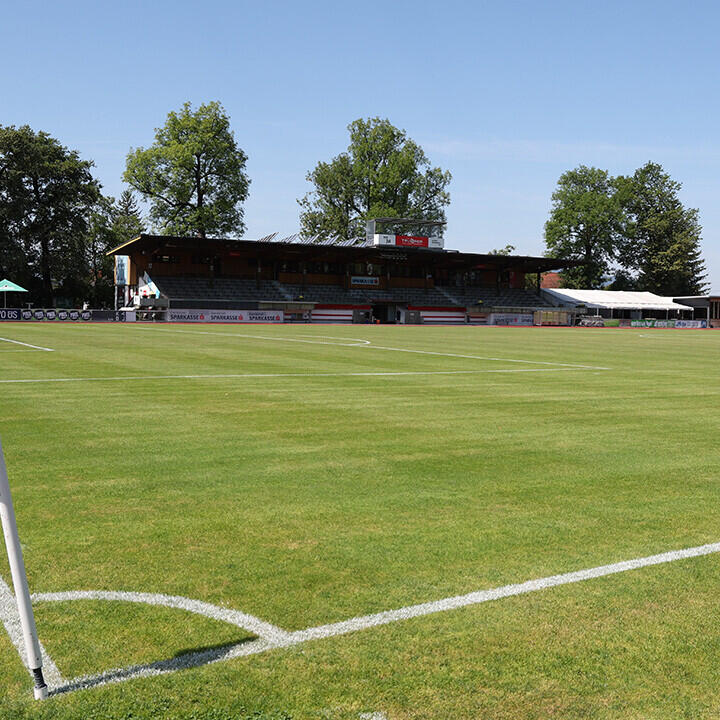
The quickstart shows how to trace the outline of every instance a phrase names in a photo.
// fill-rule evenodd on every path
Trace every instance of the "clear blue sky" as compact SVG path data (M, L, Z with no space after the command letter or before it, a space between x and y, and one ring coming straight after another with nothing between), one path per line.
M711 1L499 2L261 2L177 0L173 2L114 2L5 3L0 50L0 124L28 125L46 131L93 162L107 194L120 194L125 157L130 146L147 146L168 112L185 102L222 101L230 116L237 140L249 156L250 196L246 205L247 237L257 237L275 231L289 234L299 228L297 199L310 189L304 177L317 161L329 159L347 146L347 124L358 117L385 116L423 146L433 163L453 172L446 238L451 248L482 251L512 243L522 253L541 253L544 223L557 177L565 170L582 163L599 166L614 174L627 173L649 160L659 162L683 185L682 198L687 206L700 208L704 252L715 293L720 291L720 92L720 5Z

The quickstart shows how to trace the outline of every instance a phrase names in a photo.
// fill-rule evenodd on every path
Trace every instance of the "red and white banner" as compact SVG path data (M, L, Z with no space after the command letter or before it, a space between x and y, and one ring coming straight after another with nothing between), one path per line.
M352 323L354 311L352 307L345 307L341 308L316 308L312 310L311 319L313 323L321 322L330 323Z
M442 237L428 236L395 235L393 234L375 234L373 237L373 245L379 247L409 247L435 249L444 249L444 241Z
M413 311L419 311L423 324L445 324L454 325L466 323L466 312L465 308L460 308L450 307L446 308L440 307L430 307L408 306L408 310Z
M422 236L396 235L395 238L395 242L396 246L411 247L423 247L427 248L429 244L429 238Z

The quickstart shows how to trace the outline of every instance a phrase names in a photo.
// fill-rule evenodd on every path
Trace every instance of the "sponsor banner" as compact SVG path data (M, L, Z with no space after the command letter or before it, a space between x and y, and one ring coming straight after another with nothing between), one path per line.
M534 323L534 317L533 313L492 313L490 316L490 324L499 325L513 325L532 326Z
M47 309L0 309L0 321L43 321L62 322L75 321L114 322L135 321L135 311L122 311Z
M21 309L11 308L4 308L0 310L0 321L18 321L22 319L21 315L22 311Z
M440 237L430 236L431 237L421 236L400 235L388 234L374 234L372 241L374 246L379 247L387 247L391 246L400 247L414 247L440 249L444 249L444 239Z
M630 324L631 327L648 328L661 328L676 327L676 320L662 320L649 318L651 319L636 320L632 320Z
M646 328L670 328L693 329L701 329L707 327L707 320L672 320L650 319L643 320L634 320L630 322L631 327Z
M429 245L429 238L422 236L396 235L395 238L395 245L403 247L423 247L427 248Z
M370 276L351 276L350 281L352 285L371 286L379 286L379 278Z
M676 320L675 323L675 328L696 329L707 328L707 320Z
M125 286L129 284L129 266L130 260L129 256L116 255L115 258L115 285L120 286Z
M167 321L172 322L227 323L284 323L284 312L272 310L215 310L193 309L188 310L176 309L169 309L167 313Z

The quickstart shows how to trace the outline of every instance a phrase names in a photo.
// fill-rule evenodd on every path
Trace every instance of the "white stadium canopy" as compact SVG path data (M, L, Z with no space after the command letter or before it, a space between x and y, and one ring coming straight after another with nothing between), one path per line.
M659 296L649 292L614 291L600 290L574 289L562 288L564 289L543 289L546 296L562 305L584 305L589 308L602 309L651 310L676 311L693 310L693 308L676 302L671 298Z

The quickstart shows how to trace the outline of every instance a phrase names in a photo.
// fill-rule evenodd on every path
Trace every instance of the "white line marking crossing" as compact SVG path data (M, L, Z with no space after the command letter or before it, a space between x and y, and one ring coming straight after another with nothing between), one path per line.
M0 337L0 341L2 341L19 345L29 348L37 350L50 352L54 352L54 350L50 348L30 344L8 338Z
M293 632L287 632L268 624L277 635L217 649L199 651L153 663L117 669L75 679L60 687L55 687L53 694L65 693L142 677L154 676L291 646L314 640L342 635L370 628L510 597L656 565L713 554L720 552L720 542L718 542L551 576L414 605ZM220 619L216 611L227 612L213 605L176 597L153 594L154 604L180 607L179 601L189 603L202 615L207 608L214 614L209 617ZM94 592L96 597L108 595L115 599L127 593L108 593L98 591L87 591L78 593L49 593L32 596L35 602L74 599L75 594L83 598ZM141 598L143 593L128 593ZM254 617L239 613L243 617Z

